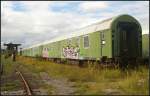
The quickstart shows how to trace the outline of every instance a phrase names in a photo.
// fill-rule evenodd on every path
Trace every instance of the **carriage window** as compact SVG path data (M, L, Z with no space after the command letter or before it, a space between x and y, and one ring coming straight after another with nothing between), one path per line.
M68 38L68 42L66 43L71 44L71 41L73 40L69 39Z
M112 33L112 39L114 39L114 33Z
M105 39L105 35L104 32L101 32L101 39L104 40Z
M80 43L80 37L77 37L77 44L79 47Z
M44 48L43 47L44 51L48 50L45 48Z
M84 48L88 48L89 46L89 40L88 36L84 36Z
M101 44L104 45L106 44L105 37L105 33L103 32L101 32L100 35L101 40Z

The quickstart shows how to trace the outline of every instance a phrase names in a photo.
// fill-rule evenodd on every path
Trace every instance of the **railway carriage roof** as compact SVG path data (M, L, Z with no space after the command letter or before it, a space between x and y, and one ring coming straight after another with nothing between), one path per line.
M65 34L51 40L43 42L44 43L40 43L27 48L23 48L26 49L36 47L41 46L39 45L44 45L58 41L64 40L67 39L74 37L78 37L79 36L84 35L98 31L108 29L111 27L111 24L114 19L120 16L123 16L121 15L117 16L116 16L112 18L111 18L98 22L91 25L89 25L87 26L72 32L69 34Z
M96 24L89 25L87 26L72 32L70 33L72 34L65 34L51 40L47 41L46 41L42 43L37 44L30 47L29 48L38 47L38 46L43 45L54 42L63 40L68 39L73 37L77 37L83 35L84 35L98 31L102 30L109 29L112 21L113 21L113 18L109 18L109 19L104 20L100 22L94 23ZM28 48L24 48L24 49L28 49Z

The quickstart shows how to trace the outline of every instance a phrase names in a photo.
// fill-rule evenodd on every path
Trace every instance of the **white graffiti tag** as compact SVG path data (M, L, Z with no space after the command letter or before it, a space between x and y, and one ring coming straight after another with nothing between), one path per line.
M65 48L63 48L63 56L67 58L76 59L78 59L79 55L79 48L78 47L74 48L76 47L68 47L68 46Z

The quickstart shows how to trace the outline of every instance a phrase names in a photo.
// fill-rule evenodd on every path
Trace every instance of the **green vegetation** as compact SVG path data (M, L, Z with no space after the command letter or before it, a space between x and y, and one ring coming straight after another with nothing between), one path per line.
M3 87L1 87L1 91L7 91L12 90L10 91L14 90L18 90L16 89L20 88L20 84L19 83L18 85L19 81L12 81L14 82L9 83L11 82L4 83Z
M2 81L3 81L1 86L1 90L3 91L7 91L12 90L10 91L15 90L19 90L21 88L20 81L16 79L16 77L14 73L15 73L15 66L18 64L16 62L12 62L11 58L4 59L4 57L5 56L1 55L1 63L2 63L4 68L3 71L3 75L1 77Z
M45 72L49 74L49 76L56 78L69 78L67 79L75 83L74 87L78 88L75 94L88 95L99 95L118 94L123 95L121 94L132 95L148 95L149 93L149 73L148 75L149 69L144 66L140 66L138 69L134 70L126 70L126 72L123 72L118 69L109 69L107 68L103 69L99 69L96 65L87 67L88 68L80 68L76 66L73 66L61 64L56 64L52 62L48 61L44 61L30 58L22 57L18 57L16 62L12 62L11 58L5 59L4 61L3 57L1 60L5 67L4 74L1 79L9 78L8 77L12 76L13 73L16 65L18 64L23 65L19 67L22 68L27 68L23 70L29 70L32 72L30 73L35 73L39 75L40 72ZM16 80L11 80L9 81L8 81L3 84L1 89L6 91L7 90L13 90L19 88L20 88L20 82ZM54 87L44 84L46 85L41 86L41 88L47 89L50 95Z
M54 87L50 85L48 85L44 83L44 84L41 88L46 90L48 95L51 95L53 90L54 90Z
M149 79L148 68L147 68L144 66L140 66L138 69L134 70L126 70L126 72L123 72L118 69L106 69L108 68L103 69L99 69L95 66L91 67L92 66L85 68L80 68L76 66L73 66L61 64L56 64L52 62L48 61L45 61L23 57L18 57L19 62L25 65L26 66L31 70L36 73L42 72L46 72L50 75L49 76L57 78L67 78L71 81L76 82L75 87L78 89L76 93L75 94L99 94L113 94L138 95L148 95L149 93L149 88L148 83Z
M40 80L42 80L38 77L40 77L39 74L33 74L36 73L37 69L31 68L32 67L25 64L18 62L17 63L18 59L17 60L16 62L12 62L12 58L10 58L4 59L4 55L1 55L1 63L2 63L4 67L3 72L3 74L1 78L2 82L1 87L1 91L13 91L22 90L22 83L19 79L15 72L15 68L16 68L23 72L23 73L26 72L26 74L30 74L30 77L32 76L34 78L30 78L30 84L30 85L34 86L38 86L38 88L45 89L48 91L48 94L52 94L51 93L53 89L53 87L44 83L39 81ZM31 83L31 82L35 82L33 83Z

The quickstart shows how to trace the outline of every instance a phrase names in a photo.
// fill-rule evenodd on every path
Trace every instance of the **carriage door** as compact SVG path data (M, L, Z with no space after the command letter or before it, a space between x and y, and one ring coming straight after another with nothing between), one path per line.
M129 52L127 44L128 43L127 40L127 30L125 30L121 28L120 32L121 30L121 36L120 37L121 41L120 39L121 43L120 50L122 55L127 56L128 56L128 50Z
M119 50L120 52L119 53L121 57L129 57L130 52L129 54L130 48L129 50L129 45L130 41L129 43L130 37L129 36L130 34L128 26L128 23L126 22L119 22L119 28L118 26L119 30L119 36L120 34L119 39L120 37L119 42L119 48L120 46Z
M138 39L137 35L138 37L137 33L138 35L137 28L138 27L135 23L127 22L121 22L119 23L120 33L119 31L120 35L120 56L131 57L136 57L138 54Z

